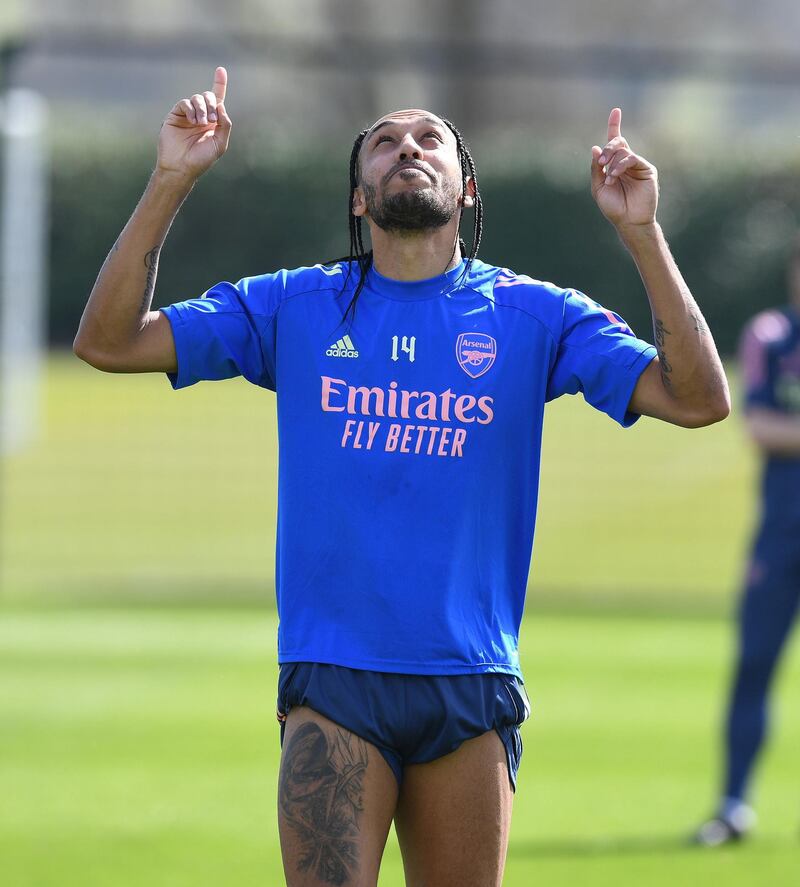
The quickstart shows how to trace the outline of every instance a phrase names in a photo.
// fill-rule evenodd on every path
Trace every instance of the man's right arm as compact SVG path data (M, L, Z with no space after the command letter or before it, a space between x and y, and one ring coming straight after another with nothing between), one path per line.
M231 126L224 104L227 76L224 68L217 68L213 90L179 101L165 120L160 133L157 165L142 198L101 268L83 314L73 348L76 355L96 368L110 372L175 372L178 367L170 322L161 312L151 310L160 252L169 229L180 207L197 180L227 149Z

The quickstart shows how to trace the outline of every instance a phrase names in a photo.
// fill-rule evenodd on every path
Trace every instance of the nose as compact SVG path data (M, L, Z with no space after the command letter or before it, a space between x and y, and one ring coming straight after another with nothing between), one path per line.
M423 160L423 150L416 142L410 132L407 132L398 145L398 154L401 161L412 159L419 160Z

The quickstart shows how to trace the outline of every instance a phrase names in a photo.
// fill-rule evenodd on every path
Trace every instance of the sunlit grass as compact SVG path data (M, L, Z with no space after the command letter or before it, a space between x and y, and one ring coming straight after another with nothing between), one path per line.
M45 394L43 430L36 443L3 463L1 586L6 600L170 600L270 601L273 595L277 444L274 395L240 380L203 384L174 394L163 376L111 376L94 371L67 354L50 360ZM737 585L753 500L753 461L737 415L711 428L688 431L648 419L625 431L586 405L581 397L565 397L547 407L539 513L532 572L532 605L619 603L624 607L675 606L722 611Z
M276 677L273 596L276 446L273 395L234 380L173 393L163 377L104 376L63 354L49 361L42 433L30 447L3 462L0 639L0 883L14 887L189 887L281 884L274 797L279 749L273 710ZM648 420L625 432L575 397L548 407L533 578L522 634L522 661L535 713L526 730L506 885L661 885L791 883L798 859L800 713L789 704L800 677L796 654L781 675L782 716L759 777L760 836L742 850L705 853L685 848L684 836L711 807L718 773L717 729L727 678L733 629L723 616L731 607L752 515L754 463L737 416L718 426L690 433ZM402 885L399 850L390 837L380 884Z
M136 887L280 885L281 880L275 804L279 741L274 717L276 616L266 609L139 609L6 610L0 622L0 847L4 883L12 887ZM535 713L523 730L525 750L516 799L506 885L614 884L619 886L701 884L719 877L732 887L763 883L789 885L797 864L800 713L790 704L800 677L800 662L794 655L781 679L781 722L759 774L761 827L754 842L735 851L709 852L685 847L686 834L710 808L717 775L717 724L726 676L730 631L723 619L540 615L526 619L522 660ZM380 883L385 887L402 885L400 852L391 836Z

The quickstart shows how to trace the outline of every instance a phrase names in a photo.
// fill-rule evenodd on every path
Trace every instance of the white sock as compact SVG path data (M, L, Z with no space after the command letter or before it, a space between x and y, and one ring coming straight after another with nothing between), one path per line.
M744 832L749 830L755 825L756 819L756 814L753 808L740 798L730 797L724 797L720 805L719 815L733 826L737 831Z

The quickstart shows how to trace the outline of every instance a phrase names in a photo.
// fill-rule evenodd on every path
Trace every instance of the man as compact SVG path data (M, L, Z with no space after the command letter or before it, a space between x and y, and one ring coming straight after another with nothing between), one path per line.
M762 455L763 467L759 525L752 544L752 552L739 611L739 648L726 721L724 783L715 815L701 827L695 838L701 844L713 846L741 840L755 824L755 813L747 802L752 771L765 737L768 724L768 694L774 672L800 603L800 240L790 260L788 272L789 304L783 308L763 312L750 321L742 336L740 356L745 390L745 422L749 433Z
M196 181L226 150L231 126L224 104L227 74L218 68L213 90L178 101L162 127L156 169L139 204L99 274L76 337L75 352L94 366L112 372L165 371L175 387L237 375L277 392L280 450L277 591L279 618L279 718L284 719L278 821L288 884L374 884L391 821L395 821L409 885L500 885L521 747L518 726L528 714L517 649L534 525L544 401L576 391L625 426L644 414L691 428L717 422L729 412L727 383L711 337L654 221L658 194L655 168L631 151L620 131L621 110L610 112L607 145L591 149L592 192L639 266L653 308L657 349L635 338L622 320L583 295L484 264L475 258L483 222L474 162L455 127L425 110L398 110L361 132L351 152L350 260L219 284L199 299L150 311L158 254L173 217ZM470 255L458 235L463 210L476 212ZM361 223L367 224L373 250L364 249Z

